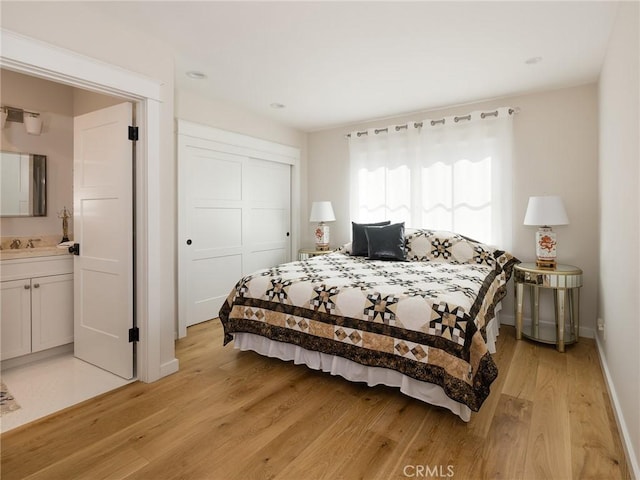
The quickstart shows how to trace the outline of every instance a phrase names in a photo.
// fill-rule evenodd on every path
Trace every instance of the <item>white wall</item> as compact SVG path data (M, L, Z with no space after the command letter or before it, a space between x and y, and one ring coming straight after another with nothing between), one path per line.
M42 134L38 136L27 134L23 123L7 122L1 134L1 150L47 155L47 215L42 217L0 218L0 234L4 237L30 236L35 238L47 235L58 235L62 240L62 222L56 214L65 206L70 209L73 207L72 183L73 155L73 88L67 86L5 70L0 71L0 96L4 105L41 113L43 124ZM72 219L68 230L73 231Z
M270 119L248 111L220 99L206 98L194 92L177 89L175 93L175 117L186 120L246 135L300 148L304 148L306 141L306 134L298 130L277 123Z
M113 97L77 88L74 88L73 97L73 112L74 116L77 116L122 103L124 100L120 98Z
M600 125L600 190L599 209L601 226L600 235L600 277L599 316L605 321L605 331L598 338L615 401L618 405L618 413L636 477L640 479L640 282L639 278L640 264L640 196L639 192L640 158L640 97L639 4L635 2L621 2L607 51L599 83Z
M581 333L592 337L595 326L599 269L598 260L598 194L598 134L597 85L591 84L577 87L501 99L389 119L380 120L309 134L309 154L308 203L317 200L332 200L337 220L331 224L332 244L337 245L350 241L349 194L349 159L346 133L374 126L385 126L479 110L488 110L500 106L521 107L514 119L513 219L514 232L512 253L523 261L535 261L534 237L536 228L522 225L529 195L557 194L563 197L571 225L554 227L558 237L558 258L561 263L576 265L583 269L585 275L581 298ZM503 321L513 323L513 299L510 293L503 303ZM551 297L543 296L541 300L541 314L546 318L553 318ZM313 246L311 226L307 220L306 246Z

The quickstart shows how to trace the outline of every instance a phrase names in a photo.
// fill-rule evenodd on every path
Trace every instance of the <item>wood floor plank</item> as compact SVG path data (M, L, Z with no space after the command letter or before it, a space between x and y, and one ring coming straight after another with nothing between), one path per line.
M578 480L585 479L597 479L600 472L608 469L611 473L611 478L624 478L625 472L625 459L617 456L620 451L615 441L618 432L609 428L609 418L607 413L608 395L599 379L603 377L594 347L588 345L588 340L576 345L577 355L567 356L569 412L571 428L571 446L573 478Z
M317 438L325 431L327 425L343 415L346 408L353 403L353 398L343 392L337 391L332 394L332 402L327 402L319 395L314 395L314 402L306 407L316 409L313 414L300 419L290 425L271 440L254 452L250 453L238 467L230 472L227 480L244 480L249 479L262 480L273 479L290 464L296 462L303 451Z
M500 397L499 405L484 447L483 456L486 460L481 477L499 480L513 480L524 479L525 460L527 455L529 430L531 421L533 403L530 401L503 394ZM495 452L506 452L502 455L496 455Z
M536 388L536 378L538 363L539 361L538 356L539 346L526 340L516 342L516 344L502 392L513 397L533 401Z
M513 327L503 326L497 341L496 353L493 358L498 368L498 377L491 386L491 390L492 394L485 400L479 412L473 415L468 428L476 435L485 438L490 428L497 410L501 396L494 392L502 392L512 366L512 361L516 347L515 330Z
M369 387L286 362L222 346L222 329L218 320L189 327L188 336L175 344L181 371L152 384L134 383L0 436L2 479L111 479L266 480L359 478L383 480L427 477L426 473L460 479L630 478L594 343L586 341L569 347L563 355L551 347L514 339L513 327L502 327L495 358L500 373L482 410L467 424L446 410L406 397L391 387Z
M420 472L431 472L429 478L452 471L455 478L475 478L481 471L483 459L481 454L484 440L474 435L468 429L466 424L443 409L434 412L429 420L422 423L418 432L412 439L407 449L403 452L395 466L394 470L389 472L388 478L399 479L406 478L408 474L422 475Z
M571 455L568 389L566 381L566 363L558 352L557 363L551 363L549 359L541 360L537 370L537 380L534 395L524 474L525 478L543 479L572 479L571 462ZM543 348L541 356L549 357L544 352L552 350Z
M80 455L72 455L26 478L30 480L45 480L73 478L79 480L123 480L147 465L149 461L132 450L121 448L116 448L112 446L109 450L96 452L90 457L84 452Z
M366 438L371 421L385 407L385 400L379 396L373 395L362 385L362 395L354 400L351 406L333 422L315 439L307 447L300 455L297 462L290 464L281 471L275 478L280 479L303 478L335 478L348 462L353 461L353 457L367 454L360 447L362 441ZM340 454L336 455L338 445L350 445L359 447L340 450Z

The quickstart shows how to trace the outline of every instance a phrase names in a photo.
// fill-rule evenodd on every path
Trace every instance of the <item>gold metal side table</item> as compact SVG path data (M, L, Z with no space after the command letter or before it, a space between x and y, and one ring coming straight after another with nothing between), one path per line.
M532 340L556 345L556 349L560 352L565 352L565 345L577 342L579 335L579 291L583 283L582 270L574 266L558 264L555 269L541 269L534 263L522 263L514 266L514 276L516 304L516 337L519 341L523 336ZM547 331L539 324L539 296L540 288L554 290L555 322L555 335ZM523 301L525 285L529 287L531 303L531 320L530 329L523 325ZM568 306L569 325L567 331L565 319L566 312Z

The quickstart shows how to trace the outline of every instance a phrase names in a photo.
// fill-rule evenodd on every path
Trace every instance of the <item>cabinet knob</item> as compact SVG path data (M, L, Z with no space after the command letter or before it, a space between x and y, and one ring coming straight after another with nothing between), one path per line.
M37 283L36 282L33 286L35 287L33 288L38 288L41 286Z
M31 288L30 285L24 285L24 289L27 290L29 290Z

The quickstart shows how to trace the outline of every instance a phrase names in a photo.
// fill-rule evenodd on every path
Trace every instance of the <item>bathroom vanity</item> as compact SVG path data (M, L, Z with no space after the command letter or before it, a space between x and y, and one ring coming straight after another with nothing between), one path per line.
M67 250L54 247L23 249L11 251L4 250L0 251L1 317L1 361L72 343L74 338L73 265L73 257Z

